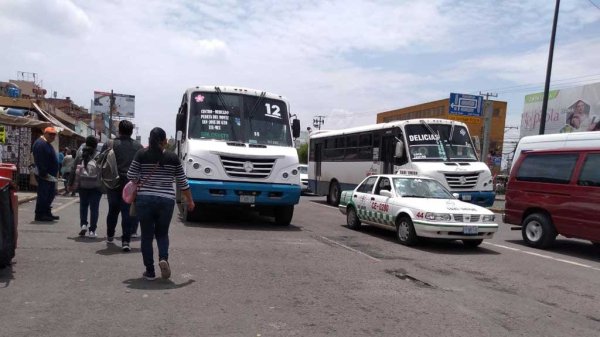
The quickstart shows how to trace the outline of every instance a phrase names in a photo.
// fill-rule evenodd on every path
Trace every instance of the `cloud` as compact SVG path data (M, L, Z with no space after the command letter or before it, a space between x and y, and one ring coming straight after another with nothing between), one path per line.
M216 39L197 39L180 36L173 38L172 42L174 47L180 50L180 52L184 55L208 59L218 60L224 57L228 57L229 51L227 45L224 41Z
M66 37L83 35L87 33L92 24L87 14L80 8L75 5L72 1L66 0L47 0L43 1L29 0L21 0L19 1L4 1L0 3L0 15L0 27L5 32L18 32L23 30L33 32L37 34L58 34Z

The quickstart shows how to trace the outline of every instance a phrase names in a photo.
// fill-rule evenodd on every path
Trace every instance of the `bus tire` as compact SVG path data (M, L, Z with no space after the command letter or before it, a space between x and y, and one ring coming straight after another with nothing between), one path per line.
M294 206L292 205L287 205L285 206L279 206L275 208L275 223L278 225L282 226L286 226L290 225L293 216Z
M536 248L546 248L552 245L556 239L557 233L548 215L541 213L533 213L526 217L522 224L522 238L527 245Z
M339 204L341 196L341 189L339 183L336 181L334 181L330 183L329 192L327 198L327 202L332 205L337 207Z
M403 216L398 218L396 225L396 236L399 243L408 246L412 246L418 243L419 239L414 228L413 222L409 216Z
M354 230L359 230L361 226L361 224L360 220L357 215L357 213L354 207L350 206L348 206L347 211L347 227Z

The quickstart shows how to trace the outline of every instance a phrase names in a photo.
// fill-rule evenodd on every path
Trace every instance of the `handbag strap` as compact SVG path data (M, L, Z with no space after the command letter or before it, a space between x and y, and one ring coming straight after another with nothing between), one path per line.
M137 190L139 191L143 185L145 181L147 181L154 173L159 165L160 161L158 162L157 162L150 174L145 177L146 178L141 179L137 186Z

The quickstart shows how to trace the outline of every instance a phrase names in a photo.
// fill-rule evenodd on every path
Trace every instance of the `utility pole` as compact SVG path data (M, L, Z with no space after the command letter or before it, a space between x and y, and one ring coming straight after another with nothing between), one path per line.
M489 153L490 132L491 128L491 122L493 110L493 102L489 101L489 97L498 97L498 93L484 93L479 92L481 96L485 96L484 105L484 113L483 111L484 119L483 140L481 156L482 161L487 162L487 157Z
M112 88L111 90L110 98L109 115L109 130L108 139L110 139L112 138L112 134L113 120L112 121L113 115L113 111L115 107L115 99L114 94Z
M553 55L556 31L558 16L559 12L560 0L556 0L555 10L551 37L547 67L545 87L544 92L542 109L541 113L539 134L545 134L545 128L547 112L548 101L550 81L551 75Z
M327 116L318 115L313 117L313 126L319 130L321 129L321 125L325 124L324 123L324 118Z

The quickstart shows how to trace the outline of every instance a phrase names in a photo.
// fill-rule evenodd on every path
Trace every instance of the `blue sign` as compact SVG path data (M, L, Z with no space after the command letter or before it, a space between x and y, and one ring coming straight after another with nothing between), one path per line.
M462 94L450 93L449 114L454 115L481 117L483 109L483 96Z

